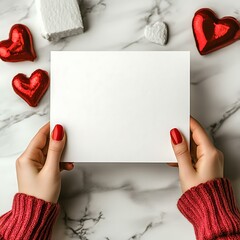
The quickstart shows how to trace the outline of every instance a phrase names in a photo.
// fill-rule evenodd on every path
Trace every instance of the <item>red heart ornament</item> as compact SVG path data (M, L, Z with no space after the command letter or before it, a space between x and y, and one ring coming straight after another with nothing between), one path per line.
M38 69L32 73L29 79L28 77L27 79L26 75L22 74L23 73L18 74L13 78L12 83L13 88L15 92L31 106L33 107L37 106L39 102L48 88L50 83L49 76L47 72L43 70L39 69Z
M36 54L33 45L33 41L31 33L29 29L24 25L20 24L16 24L12 26L12 27L9 34L9 39L1 41L0 44L0 57L3 61L10 62L30 61L34 61L35 57L36 59Z
M235 18L231 17L225 17L219 20L216 15L212 10L207 8L203 8L196 12L192 22L193 31L196 43L198 50L201 55L205 55L211 52L215 51L228 45L240 39L240 23Z

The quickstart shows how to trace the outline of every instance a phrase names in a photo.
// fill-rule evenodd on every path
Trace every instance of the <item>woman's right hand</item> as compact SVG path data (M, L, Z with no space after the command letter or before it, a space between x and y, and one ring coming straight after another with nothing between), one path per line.
M222 152L217 149L212 143L207 134L203 128L195 119L191 117L190 122L190 127L192 136L192 140L191 155L187 143L183 135L175 128L170 131L172 146L176 157L178 162L180 182L183 193L189 189L200 184L214 179L223 177L223 172L224 158Z

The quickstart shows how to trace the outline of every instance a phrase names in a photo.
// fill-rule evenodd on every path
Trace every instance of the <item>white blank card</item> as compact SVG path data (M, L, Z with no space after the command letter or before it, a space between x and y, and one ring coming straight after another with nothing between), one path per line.
M172 149L169 131L175 127L180 129L189 142L190 86L190 52L132 51L104 51L64 51L62 52L51 52L51 108L50 117L52 130L55 124L60 124L64 126L67 136L67 144L62 161L71 162L177 162Z

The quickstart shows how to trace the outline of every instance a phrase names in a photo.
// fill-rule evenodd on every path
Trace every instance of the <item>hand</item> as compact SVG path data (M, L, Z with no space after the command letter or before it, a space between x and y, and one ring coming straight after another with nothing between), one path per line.
M61 155L65 145L66 139L62 125L56 125L51 135L51 138L49 139L50 124L48 123L42 127L31 141L29 145L22 155L16 160L16 165L18 184L19 193L23 193L44 200L48 202L57 203L60 192L61 184L61 180L60 171L64 169L66 170L70 170L74 167L72 163L60 163Z
M190 127L192 135L192 139L193 143L191 147L191 155L188 149L187 143L184 137L176 128L171 130L170 133L172 142L172 146L178 162L179 170L179 174L182 191L183 193L192 187L216 178L223 178L223 172L224 158L222 152L217 149L212 143L205 131L197 121L193 117L190 120Z

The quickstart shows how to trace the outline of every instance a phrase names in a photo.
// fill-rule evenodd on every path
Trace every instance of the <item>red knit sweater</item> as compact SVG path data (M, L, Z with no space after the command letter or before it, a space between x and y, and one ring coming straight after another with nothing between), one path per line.
M240 240L240 213L237 207L229 180L223 178L210 181L192 188L184 193L178 202L178 208L187 219L193 224L197 240ZM59 204L52 204L25 194L16 194L14 198L12 210L0 217L0 239L9 240L46 240L50 239L53 225L59 213Z
M178 207L181 212L192 224L194 228L197 240L240 240L240 213L237 207L235 199L233 193L229 180L222 178L214 180L204 183L192 188L184 193L177 203Z
M59 204L54 204L38 199L34 197L19 193L15 195L13 202L12 210L3 215L0 219L0 239L9 240L47 240L51 239L51 234L53 225L58 215L60 209Z

